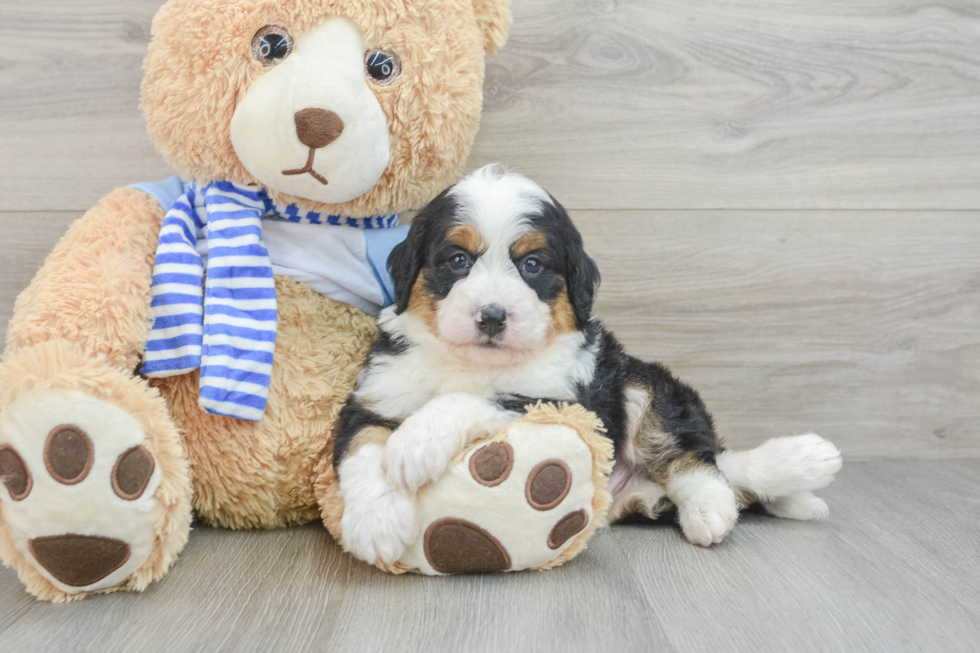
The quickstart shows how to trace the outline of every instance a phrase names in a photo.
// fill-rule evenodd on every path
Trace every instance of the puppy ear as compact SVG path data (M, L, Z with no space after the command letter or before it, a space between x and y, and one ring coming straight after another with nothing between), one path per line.
M576 326L579 330L583 330L591 318L593 304L601 279L597 264L585 253L580 237L578 241L569 247L566 254L566 276L568 297L575 316Z
M393 248L387 261L387 266L392 278L395 294L395 314L400 314L406 310L410 299L411 291L424 263L425 251L425 241L423 233L426 230L424 220L419 220L420 213L413 221L406 239Z
M478 26L482 32L485 40L484 47L487 54L496 54L503 46L506 41L512 19L509 6L511 0L472 0L474 11Z
M395 292L395 313L400 314L407 309L413 287L426 261L431 243L433 227L437 222L449 220L455 215L456 203L448 194L448 188L420 210L413 220L407 237L392 250L387 261L387 266L392 278Z
M566 210L550 193L550 206L544 205L544 211L551 215L555 232L564 246L566 291L575 316L576 326L579 330L583 330L591 318L594 299L601 281L601 277L597 265L585 252L583 241L580 233L571 220Z

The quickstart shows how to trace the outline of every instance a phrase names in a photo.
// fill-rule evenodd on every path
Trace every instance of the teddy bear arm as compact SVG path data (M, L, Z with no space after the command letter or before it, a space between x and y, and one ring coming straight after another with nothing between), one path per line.
M40 598L57 601L77 599L90 593L143 588L166 572L187 540L192 515L190 471L181 436L160 393L134 372L145 342L149 316L149 289L158 235L164 214L155 200L135 189L116 189L71 226L26 291L18 298L0 371L0 471L13 467L23 485L0 483L0 560L15 569L29 591Z
M119 188L110 193L72 225L51 253L31 284L16 300L14 315L8 327L6 355L23 348L58 339L73 341L92 355L104 355L111 366L130 371L136 368L145 343L150 314L149 302L153 263L164 212L156 201L141 191L131 188Z

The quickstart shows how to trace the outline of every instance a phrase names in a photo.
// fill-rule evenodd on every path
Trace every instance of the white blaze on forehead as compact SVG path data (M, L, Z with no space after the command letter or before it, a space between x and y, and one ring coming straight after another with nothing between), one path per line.
M551 203L551 198L538 184L519 174L509 171L497 164L482 167L466 177L450 190L449 194L459 205L457 217L462 222L472 224L479 230L487 249L508 249L518 238L531 230L528 217L539 213L542 202Z

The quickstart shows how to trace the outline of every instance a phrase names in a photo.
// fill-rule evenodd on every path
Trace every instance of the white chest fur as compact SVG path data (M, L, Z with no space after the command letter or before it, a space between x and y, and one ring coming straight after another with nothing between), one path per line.
M589 382L594 373L596 353L593 348L585 346L585 335L577 332L559 336L541 353L508 366L492 366L461 360L450 352L410 315L393 316L388 309L382 314L381 325L389 332L415 344L400 355L376 355L369 366L362 371L355 395L383 417L402 420L439 395L461 392L483 396L490 396L510 394L561 400L575 400L578 385Z

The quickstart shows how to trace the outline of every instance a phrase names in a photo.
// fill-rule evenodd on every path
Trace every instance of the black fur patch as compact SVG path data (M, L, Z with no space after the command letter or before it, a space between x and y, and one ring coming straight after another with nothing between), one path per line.
M406 239L392 250L387 262L392 278L395 290L396 313L400 314L405 311L408 305L412 288L422 269L429 263L434 248L443 247L446 235L456 222L458 203L448 194L448 188L423 208L414 218Z
M563 403L559 400L544 398L534 398L524 395L509 394L511 395L502 395L495 398L496 404L505 410L519 414L526 412L526 407L535 405L539 402L556 404Z
M385 418L364 407L352 395L340 412L333 454L333 467L338 471L355 436L367 427L376 426L394 431L401 423L397 421Z
M719 450L711 416L697 392L673 376L668 368L658 363L648 363L626 354L622 346L612 334L604 329L598 320L593 320L586 330L588 343L599 342L595 373L590 383L579 388L579 403L597 414L607 428L607 436L612 439L617 451L624 445L626 436L625 388L630 384L650 388L653 399L649 408L659 420L663 429L682 452L696 453L702 462L713 464Z
M566 286L564 261L560 260L555 251L549 247L540 249L512 260L521 272L522 277L527 285L535 292L540 300L547 303L551 303L555 301ZM527 273L521 269L522 264L530 255L539 260L542 266L541 271L533 275Z
M381 329L376 340L372 342L370 346L368 360L373 356L382 355L399 356L407 352L411 346L410 343L400 336L394 336L385 330Z
M582 238L564 208L558 201L551 197L552 203L541 202L539 215L529 216L531 225L546 236L550 260L545 267L561 275L567 287L568 297L574 313L577 329L584 330L589 322L595 297L601 278L598 268L592 259L585 253ZM559 287L552 298L561 290Z
M435 298L442 299L447 296L456 282L467 276L472 265L476 258L476 254L470 253L452 244L447 243L437 247L429 254L427 262L422 271L425 287ZM467 256L470 262L470 266L462 269L454 269L448 265L449 259L458 254L463 254Z

